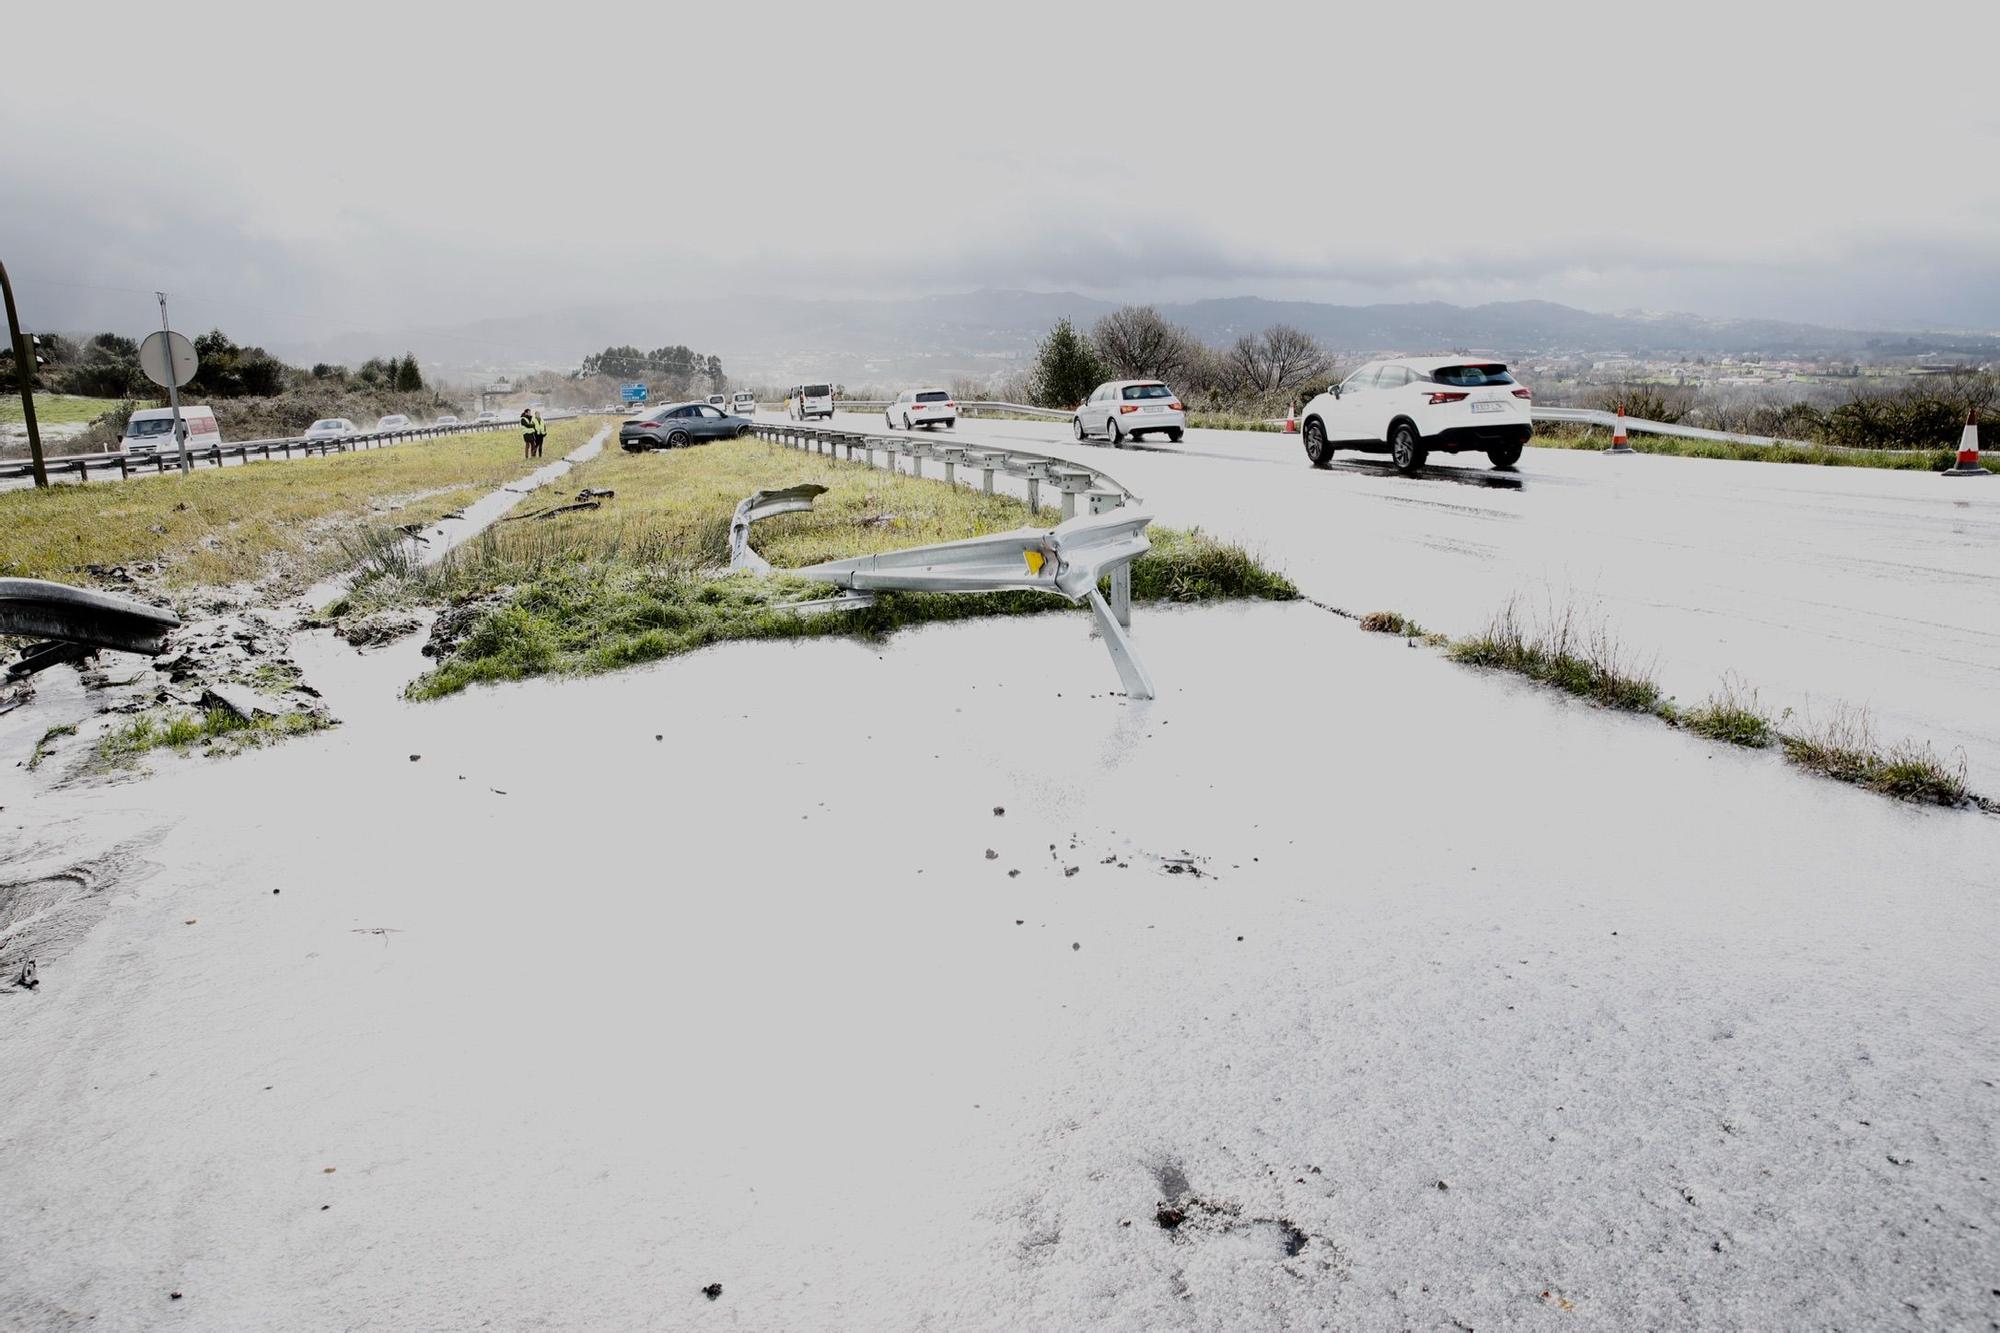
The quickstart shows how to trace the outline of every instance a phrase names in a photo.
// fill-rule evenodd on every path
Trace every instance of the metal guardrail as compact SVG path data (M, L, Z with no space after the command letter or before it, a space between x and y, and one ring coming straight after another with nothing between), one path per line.
M1628 433L1638 433L1759 446L1802 448L1816 447L1811 442L1728 432L1626 416L1623 420ZM1618 420L1617 414L1605 410L1538 406L1532 409L1533 420L1560 423L1584 424L1614 430Z
M241 460L302 457L384 446L407 440L518 429L518 419L510 418L494 422L420 427L384 432L368 432L336 437L310 438L303 436L256 440L189 449L190 462L220 467L229 459ZM113 451L46 458L46 471L52 477L68 473L86 481L90 471L117 471L121 479L150 471L157 475L178 467L179 448L165 447L142 453ZM0 480L33 475L30 460L0 462ZM579 413L545 413L545 419L552 421L593 414Z
M1077 496L1088 496L1089 512L1096 513L1140 502L1140 496L1100 469L1029 450L956 443L947 436L920 434L884 436L814 426L753 422L750 433L766 440L836 456L843 450L851 461L860 452L871 467L878 451L893 471L899 458L909 458L912 474L921 477L926 460L942 464L944 481L956 485L956 469L962 465L982 472L981 490L992 495L995 474L1024 479L1030 510L1040 509L1040 486L1045 481L1061 492L1061 510L1064 520L1077 516Z
M955 400L961 413L1006 412L1053 420L1067 421L1074 415L1073 411L996 401ZM884 410L893 405L887 400L862 400L840 399L835 402L835 411L846 410L865 411Z

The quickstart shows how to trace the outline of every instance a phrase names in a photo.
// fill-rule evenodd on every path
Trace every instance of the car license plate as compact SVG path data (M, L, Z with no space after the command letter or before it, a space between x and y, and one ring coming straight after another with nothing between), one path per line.
M1504 404L1497 401L1480 401L1472 403L1471 410L1475 413L1495 413L1503 410Z
M1154 405L1145 407L1145 412L1157 414L1166 411L1165 407Z

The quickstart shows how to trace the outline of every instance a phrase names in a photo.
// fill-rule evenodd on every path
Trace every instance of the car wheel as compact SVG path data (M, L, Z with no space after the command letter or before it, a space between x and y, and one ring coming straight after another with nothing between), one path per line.
M911 421L906 412L903 416L902 423L902 428L907 431L912 429Z
M1391 436L1391 454L1397 470L1406 474L1413 473L1423 468L1427 459L1427 452L1422 446L1420 437L1414 425L1408 422L1401 422L1395 427Z
M1122 447L1125 438L1122 426L1114 419L1107 419L1107 437L1113 448Z
M1486 451L1492 466L1497 469L1508 469L1514 467L1519 461L1524 450L1521 445L1510 445Z
M895 429L895 423L890 414L885 411L885 427L891 430Z
M1305 452L1311 464L1318 468L1328 467L1333 460L1335 449L1326 437L1323 424L1317 417L1308 419L1304 429L1303 439Z
M1079 442L1086 441L1087 435L1080 416L1075 416L1073 420L1073 428L1074 438Z
M738 439L747 435L751 428L747 424L737 428L735 435Z
M689 446L690 437L684 431L676 431L669 436L666 447L672 448Z
M1178 444L1182 441L1184 434L1184 430L1177 428L1172 429L1168 429L1165 433L1170 443Z

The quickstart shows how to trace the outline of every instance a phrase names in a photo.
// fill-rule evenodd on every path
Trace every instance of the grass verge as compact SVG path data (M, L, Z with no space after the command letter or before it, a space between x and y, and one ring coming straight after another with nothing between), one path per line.
M0 492L0 576L44 578L73 583L93 582L92 568L156 563L165 587L223 586L250 581L269 582L276 593L293 592L349 563L339 537L371 524L430 522L541 464L521 459L521 443L509 433L493 432L333 455L121 481ZM553 423L545 462L585 442L599 423L584 418Z
M1883 450L1781 445L1763 446L1635 434L1627 436L1631 448L1639 453L1726 460L1940 472L1954 466L1956 449L1918 450ZM1534 446L1600 451L1610 446L1611 434L1600 428L1558 423L1537 423ZM1986 457L1981 462L1989 471L2000 472L2000 458Z
M827 594L829 588L785 574L787 567L1060 521L1052 508L1031 515L1023 502L744 439L684 450L603 456L571 474L577 486L614 491L601 508L498 525L429 570L378 569L328 611L339 620L413 604L446 605L431 644L440 664L409 687L411 698L438 698L475 683L607 670L675 655L725 640L850 635L877 637L920 623L1065 609L1068 601L1044 593L885 594L870 608L836 615L802 616L779 604ZM1153 549L1133 565L1134 600L1190 602L1229 598L1291 599L1297 590L1242 549L1199 533L1153 528ZM777 568L773 576L714 576L727 561L727 524L736 503L754 490L809 482L829 487L812 511L759 523L752 544Z
M1759 705L1756 691L1745 686L1734 676L1725 676L1721 685L1702 705L1690 710L1675 710L1670 702L1661 706L1662 717L1704 738L1747 748L1764 748L1770 745L1776 734L1772 720Z
M87 424L124 405L123 400L56 394L37 393L33 396L38 425L64 425ZM0 422L20 423L25 421L18 392L10 389L0 396Z
M1362 615L1358 621L1359 628L1366 632L1389 634L1423 642L1430 646L1443 647L1449 642L1446 636L1427 630L1413 619L1393 611L1376 611Z

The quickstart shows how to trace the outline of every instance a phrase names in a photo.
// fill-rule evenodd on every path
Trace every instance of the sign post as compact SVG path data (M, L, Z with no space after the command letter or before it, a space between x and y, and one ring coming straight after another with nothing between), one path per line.
M36 362L30 339L21 332L11 286L4 265L0 263L0 294L4 294L4 301L14 358L16 379L23 405L24 420L29 443L34 483L37 487L47 487L48 482L33 399Z
M139 348L139 360L142 371L155 383L168 389L172 411L172 430L178 446L180 471L185 475L191 473L191 461L187 447L186 430L181 416L178 389L192 379L199 365L197 354L188 339L168 328L165 293L159 292L158 296L162 318L162 329L146 338Z

